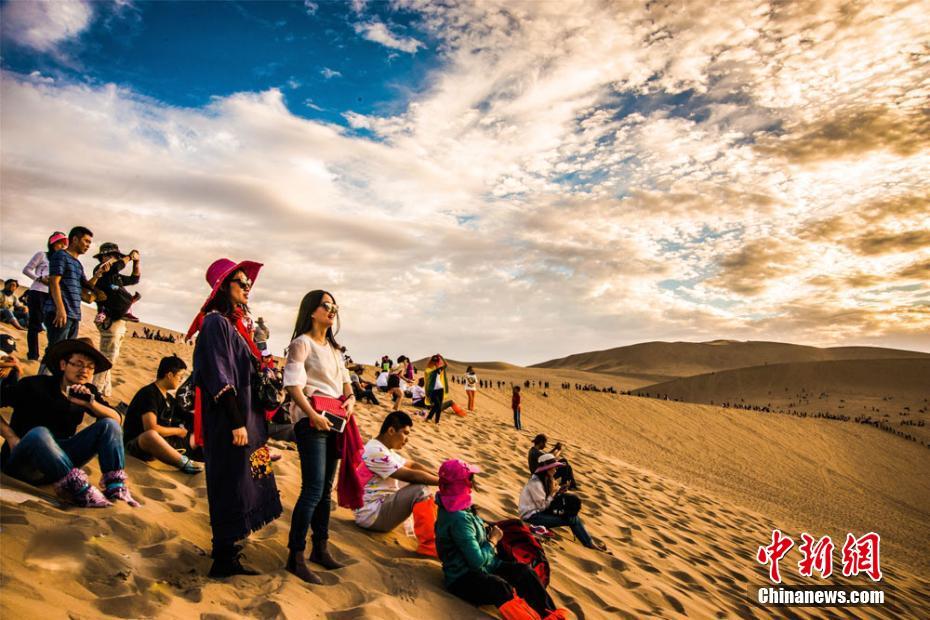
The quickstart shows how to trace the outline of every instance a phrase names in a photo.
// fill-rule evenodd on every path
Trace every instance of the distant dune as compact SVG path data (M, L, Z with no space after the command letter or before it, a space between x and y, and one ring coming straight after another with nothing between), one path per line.
M875 359L930 358L930 354L909 351L872 347L844 347L822 348L775 342L717 340L703 343L681 342L650 342L604 350L577 354L536 364L530 367L549 368L569 368L594 372L630 376L652 375L655 383L670 379L738 368L784 363L861 359Z
M855 417L867 416L904 429L930 442L930 358L897 359L845 360L776 364L730 370L687 377L639 388L633 393L694 403L768 406L772 409L839 414ZM921 421L925 423L923 427L911 425Z
M448 365L450 372L457 374L464 373L468 366L472 366L477 371L481 370L504 371L513 370L522 368L520 366L500 361L476 362L465 362L449 359L447 357L446 361ZM419 369L424 369L430 358L423 358L413 362L415 367Z

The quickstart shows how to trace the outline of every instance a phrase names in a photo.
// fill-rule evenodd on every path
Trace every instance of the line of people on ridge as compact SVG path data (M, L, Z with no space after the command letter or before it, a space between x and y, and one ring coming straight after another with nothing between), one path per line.
M189 474L198 466L187 455L202 446L213 543L211 577L257 574L242 564L240 541L283 513L267 446L267 418L256 377L263 374L262 355L253 339L247 302L261 264L219 259L206 272L210 291L187 336L199 333L194 350L193 381L197 395L192 429L173 424L163 406L166 392L179 386L187 365L176 356L162 359L155 382L139 391L130 405L124 428L120 416L90 379L111 369L113 363L87 339L66 338L50 345L42 361L51 374L20 379L12 396L13 418L0 426L6 440L0 462L5 472L34 483L54 483L57 492L80 505L102 507L119 500L138 507L127 486L124 454L169 462ZM471 495L476 468L457 460L446 461L436 474L396 453L407 441L414 422L404 411L391 412L383 421L378 436L363 445L354 419L355 392L337 340L339 308L331 294L319 290L308 293L301 303L282 378L291 400L289 411L300 459L301 489L292 514L286 569L310 584L322 581L307 565L307 560L330 570L342 567L327 545L332 485L338 475L338 503L354 509L358 526L375 531L388 531L411 517L421 553L435 552L442 562L446 586L453 593L476 604L495 604L506 618L562 617L535 573L525 565L501 560L495 548L503 535L498 527L489 527L474 513ZM566 484L555 489L552 479L568 465L550 463L556 456L542 452L521 497L521 516L531 523L571 527L583 544L603 549L589 537L564 501ZM444 360L437 354L427 368L431 413L438 419L448 387ZM87 480L80 466L97 456L103 476L99 489ZM346 416L338 433L326 402L336 400ZM86 413L97 420L78 432ZM308 533L313 546L308 558L304 556ZM426 489L437 485L436 502Z

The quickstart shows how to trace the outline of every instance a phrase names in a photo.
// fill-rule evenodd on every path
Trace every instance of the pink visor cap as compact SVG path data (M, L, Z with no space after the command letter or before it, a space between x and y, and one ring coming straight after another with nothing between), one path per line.
M450 512L466 509L472 504L470 475L483 471L478 467L457 459L452 459L444 462L439 470L439 491L438 496L444 508Z

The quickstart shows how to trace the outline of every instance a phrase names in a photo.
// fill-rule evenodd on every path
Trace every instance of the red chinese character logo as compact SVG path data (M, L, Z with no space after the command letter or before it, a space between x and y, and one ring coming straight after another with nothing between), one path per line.
M764 564L771 564L769 568L769 576L771 581L775 583L781 583L781 579L779 571L778 563L788 552L793 547L794 543L789 537L784 537L780 530L776 529L772 531L772 541L771 545L764 547L759 547L756 558L759 563Z
M834 544L829 536L825 536L815 543L813 537L806 533L802 533L801 538L803 542L799 549L803 556L802 560L798 562L799 572L801 576L811 577L815 568L818 571L823 579L830 576L833 570L832 561L832 556L834 548Z
M870 532L857 539L852 533L848 534L842 550L843 558L843 576L857 576L860 572L865 572L872 580L877 582L883 578L880 568L880 535L874 532Z

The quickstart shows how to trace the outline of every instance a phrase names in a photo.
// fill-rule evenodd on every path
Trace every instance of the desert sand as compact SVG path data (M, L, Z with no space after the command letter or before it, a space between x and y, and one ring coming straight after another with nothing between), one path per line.
M480 391L475 412L464 418L445 413L440 425L417 423L405 453L435 466L448 457L461 457L484 467L475 498L486 521L513 516L526 473L526 451L538 431L562 441L582 485L583 517L590 531L609 545L610 555L582 548L566 530L546 548L553 574L550 592L578 618L834 617L918 618L930 615L927 548L930 544L930 483L927 448L868 426L637 397L558 389L563 380L629 389L653 382L587 372L484 364L477 368L480 378L506 381L549 380L550 390L525 389L522 433L512 428L509 389ZM322 573L327 585L310 588L282 569L290 514L299 486L297 453L278 443L285 457L274 466L285 509L284 517L252 536L246 546L247 561L265 574L222 581L207 580L210 539L203 476L186 476L165 467L128 459L131 488L145 506L135 510L123 504L96 511L53 506L30 489L4 483L0 513L0 610L4 618L158 617L163 618L493 618L494 609L475 609L443 591L438 561L414 554L415 542L401 531L373 535L354 527L351 512L339 508L332 514L331 543L347 568ZM846 533L881 533L884 607L834 609L757 607L752 600L749 587L767 585L767 571L753 558L775 527L796 539L802 531L831 536L840 547ZM115 401L128 401L136 389L151 381L159 358L174 351L189 361L192 349L186 345L127 339L116 371ZM873 585L866 577L800 580L793 555L781 562L785 583ZM359 421L365 439L375 432L388 407L359 405ZM464 403L462 386L453 386L453 397ZM89 465L94 481L100 476L95 461ZM95 335L92 326L84 324L81 335Z

